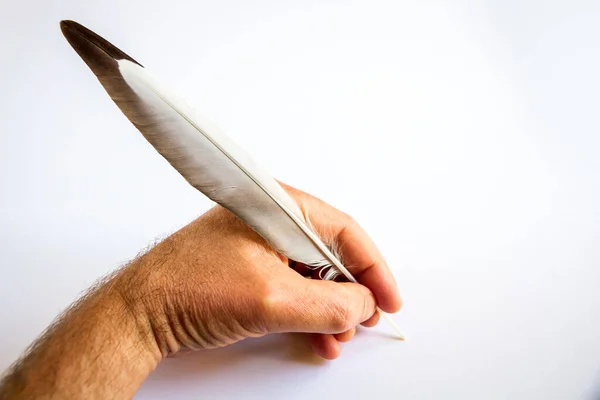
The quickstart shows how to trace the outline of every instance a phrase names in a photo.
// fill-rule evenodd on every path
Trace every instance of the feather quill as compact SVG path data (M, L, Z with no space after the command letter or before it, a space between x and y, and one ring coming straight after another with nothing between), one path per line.
M111 98L154 148L196 189L237 216L272 245L274 249L291 260L302 263L312 268L320 268L319 274L322 279L332 280L342 273L350 282L357 282L340 260L325 244L310 225L308 218L303 214L297 204L282 187L247 154L206 118L193 109L150 75L141 64L92 31L73 21L61 21L61 30L70 44L94 73ZM378 310L390 322L400 339L404 339L404 335L388 315Z

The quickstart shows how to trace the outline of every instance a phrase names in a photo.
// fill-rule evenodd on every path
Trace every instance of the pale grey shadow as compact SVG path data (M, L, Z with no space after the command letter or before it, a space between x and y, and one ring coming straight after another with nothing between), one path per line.
M316 355L311 348L305 335L297 334L278 334L255 339L247 339L224 348L199 351L167 359L163 361L157 370L152 373L148 380L154 382L180 380L201 376L206 379L213 375L219 375L233 367L244 367L244 363L250 367L257 358L275 360L286 363L320 366L327 362Z
M587 400L600 400L600 367L595 374L595 378L593 383L587 392L585 398Z

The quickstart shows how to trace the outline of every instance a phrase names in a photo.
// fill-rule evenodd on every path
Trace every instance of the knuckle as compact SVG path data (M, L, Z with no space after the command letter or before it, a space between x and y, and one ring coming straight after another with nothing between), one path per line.
M352 320L353 322L354 313L349 298L345 297L344 299L336 303L332 308L333 314L331 320L332 330L340 333L348 330L353 327Z
M284 306L281 291L277 285L266 283L261 286L260 293L256 298L256 300L250 308L255 320L259 322L260 327L265 331L277 331L283 323L281 319L282 309Z
M362 306L362 311L361 316L367 316L367 318L357 322L361 323L372 317L375 313L376 311L373 307L374 304L376 304L376 300L374 294L370 292L369 293L368 295L363 297Z
M343 212L342 214L345 222L345 225L350 228L358 224L355 218L351 215L347 213Z

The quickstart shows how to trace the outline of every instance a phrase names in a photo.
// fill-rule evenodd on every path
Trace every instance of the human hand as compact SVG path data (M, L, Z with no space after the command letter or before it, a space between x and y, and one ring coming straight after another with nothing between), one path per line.
M373 326L378 322L377 304L383 311L394 313L400 309L401 301L394 279L383 258L369 237L353 219L313 196L283 185L309 218L315 229L325 240L338 243L343 262L361 284L336 282L307 279L297 272L306 272L302 265L290 265L287 259L277 253L257 234L227 210L218 206L169 237L125 268L115 278L115 284L141 326L153 330L147 337L154 338L162 357L170 356L182 350L194 350L221 347L249 337L258 337L269 333L300 332L308 333L313 349L325 359L334 359L340 355L340 342L350 340L354 335L356 325Z
M401 302L394 280L383 258L365 232L348 216L306 193L284 186L297 202L325 242L337 242L344 263L360 284L307 279L297 272L311 272L299 265L290 266L288 260L277 253L258 235L236 217L221 207L217 207L169 237L148 252L97 285L64 313L7 372L0 382L0 397L8 399L39 399L51 397L66 399L93 398L131 398L145 379L164 357L174 355L183 350L207 349L224 346L245 338L283 332L308 332L314 350L324 358L333 359L340 355L340 342L350 340L357 325L372 326L377 323L376 305L390 314L399 310Z

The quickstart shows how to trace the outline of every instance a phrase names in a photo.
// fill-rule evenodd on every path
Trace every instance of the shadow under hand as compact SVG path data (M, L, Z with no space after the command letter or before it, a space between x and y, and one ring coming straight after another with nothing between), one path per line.
M225 370L238 369L243 369L254 364L263 364L267 363L279 366L286 363L319 366L327 362L314 353L306 337L301 334L277 334L254 339L247 339L223 348L193 352L164 360L148 380L155 381L161 381L186 380L192 377L195 379L200 376L204 379L211 375L221 375Z

